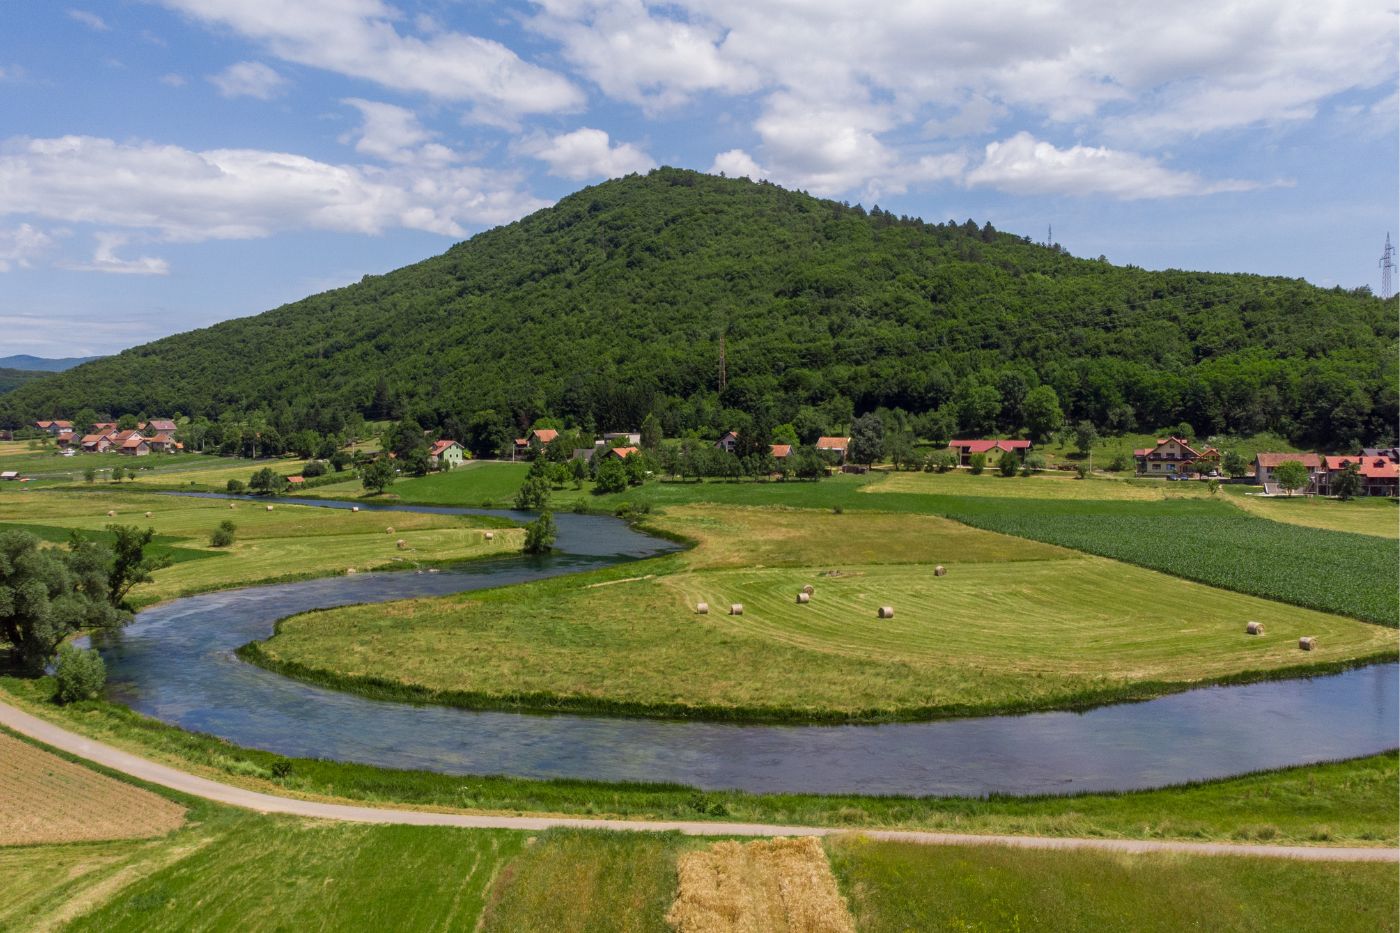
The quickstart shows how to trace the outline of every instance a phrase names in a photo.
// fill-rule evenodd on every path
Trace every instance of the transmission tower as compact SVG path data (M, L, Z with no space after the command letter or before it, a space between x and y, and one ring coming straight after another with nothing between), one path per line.
M1381 289L1381 298L1388 300L1394 297L1394 270L1396 265L1395 250L1391 243L1388 232L1387 234L1384 249L1378 264L1382 270Z

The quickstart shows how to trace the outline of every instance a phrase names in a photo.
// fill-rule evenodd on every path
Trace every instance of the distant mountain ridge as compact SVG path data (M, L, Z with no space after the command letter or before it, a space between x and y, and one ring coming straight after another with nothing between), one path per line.
M67 358L45 358L24 354L0 357L0 369L42 372L61 372L81 364L103 358L98 356Z
M253 414L278 430L335 430L325 413L360 413L372 419L410 414L424 426L460 436L466 423L490 422L511 438L541 415L629 431L654 412L669 437L692 431L712 437L752 416L841 429L854 414L885 408L937 414L940 423L971 437L1021 431L1029 424L1021 403L1038 384L1053 387L1067 421L1089 420L1102 429L1154 431L1186 422L1201 435L1272 430L1309 445L1336 446L1390 439L1397 405L1396 308L1362 290L1322 289L1297 279L1114 266L967 221L934 223L820 199L769 184L665 168L585 188L515 223L486 231L428 260L259 314L158 340L23 386L0 398L0 426L92 408L105 415L178 412L198 417Z

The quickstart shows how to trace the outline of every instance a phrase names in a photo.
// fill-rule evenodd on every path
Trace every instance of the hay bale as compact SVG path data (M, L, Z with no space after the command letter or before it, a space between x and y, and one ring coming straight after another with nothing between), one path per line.
M797 604L805 604L809 603L811 594L804 592L800 592L796 594L796 600Z
M406 549L408 545L405 539L399 539L396 543L397 549Z
M709 605L705 602L699 602L696 606L696 614L709 614Z
M270 505L266 505L266 511L271 512L274 510L274 506Z
M1262 635L1264 632L1263 624L1256 621L1248 621L1246 628L1246 634L1251 635Z
M1316 645L1316 638L1311 636L1304 636L1299 639L1299 649L1306 651L1311 651L1315 649Z
M881 606L878 611L878 618L883 619L892 619L894 616L894 611L893 607L887 606Z
M236 508L236 504L231 502L230 504L229 502L229 507L230 509L234 509Z
M146 511L144 514L147 519L151 518L153 514L151 511Z
M937 565L934 569L934 576L939 577L946 575L946 568L942 565Z
M357 573L357 569L352 567L347 569L345 572L348 575L352 575Z
M106 513L108 517L115 517L117 514L115 510L110 510Z
M744 608L742 604L736 604L738 603L730 605L729 615L734 616L740 616L744 613Z
M494 540L494 533L489 531L484 533L484 541L490 541Z
M360 510L358 506L352 506L351 511L355 513L356 513Z
M387 527L385 530L387 535L388 534L393 534L395 530L393 527Z
M814 588L811 584L807 584L802 587L802 593L803 593L809 596L814 594Z

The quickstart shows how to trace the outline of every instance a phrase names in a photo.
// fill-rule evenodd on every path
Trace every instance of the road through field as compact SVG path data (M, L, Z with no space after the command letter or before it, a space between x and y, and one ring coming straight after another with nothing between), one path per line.
M656 821L484 815L359 806L282 797L241 788L204 778L152 761L80 735L0 702L0 724L52 747L138 779L215 802L266 813L281 813L314 818L354 822L536 831L560 827L619 831L676 832L700 836L825 836L851 833L851 829L752 823L685 821ZM1198 855L1238 855L1318 861L1400 862L1400 849L1382 848L1266 845L1115 839L959 834L893 830L863 830L859 833L876 839L933 845L995 845L1040 849L1088 849L1129 853L1171 852Z

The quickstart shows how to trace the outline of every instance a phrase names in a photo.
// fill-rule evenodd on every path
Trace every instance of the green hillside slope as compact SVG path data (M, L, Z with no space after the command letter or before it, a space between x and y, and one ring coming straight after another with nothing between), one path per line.
M546 414L609 427L636 426L649 410L658 412L668 433L723 424L723 409L770 409L776 421L789 420L808 405L833 422L882 405L921 413L943 407L963 432L1013 430L1021 426L1020 399L1041 381L1055 387L1068 419L1090 419L1103 428L1152 430L1187 420L1200 434L1271 429L1307 443L1341 445L1387 435L1396 409L1395 309L1366 293L1318 289L1300 280L1140 269L1074 257L973 223L934 224L817 199L771 185L664 169L587 188L518 222L479 235L432 259L251 317L156 341L7 394L0 402L0 420L67 415L87 406L109 414L176 411L207 416L261 409L279 425L315 423L318 411L356 409L369 418L409 412L425 424L463 424L485 409L503 425L518 426ZM719 395L720 334L724 334L728 384Z

